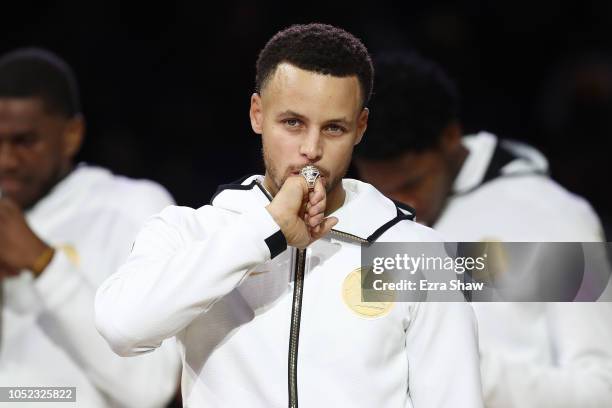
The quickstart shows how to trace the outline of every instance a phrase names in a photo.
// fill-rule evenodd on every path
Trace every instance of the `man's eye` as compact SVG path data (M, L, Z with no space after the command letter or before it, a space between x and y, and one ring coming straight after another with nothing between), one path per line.
M412 179L407 181L402 185L401 190L411 190L419 186L419 185L422 181L422 178L420 177L418 178Z
M33 144L36 140L36 138L31 136L17 136L17 137L13 139L13 143L18 146L28 146Z
M340 134L346 131L346 129L341 126L333 124L327 126L327 131L330 133L336 134Z
M299 126L301 124L299 120L297 119L287 119L285 120L284 121L285 125L291 128L295 128Z

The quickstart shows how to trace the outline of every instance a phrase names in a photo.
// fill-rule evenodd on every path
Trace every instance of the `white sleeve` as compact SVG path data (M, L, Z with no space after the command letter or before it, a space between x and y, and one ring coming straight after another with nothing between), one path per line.
M261 207L254 208L251 212L235 216L225 225L210 229L193 239L189 234L197 227L188 223L195 222L194 210L188 209L189 213L177 207L171 207L150 220L138 236L128 261L98 289L96 300L96 321L98 329L117 353L124 356L139 354L157 348L162 340L172 336L184 328L199 315L206 312L216 301L239 285L253 267L270 259L286 248L286 242L278 226L265 208ZM204 207L211 212L218 211L211 207ZM206 224L206 219L196 221ZM206 212L198 214L205 217Z
M95 288L85 279L83 274L64 251L58 250L46 270L33 284L42 305L39 312L39 324L46 334L72 358L84 371L91 382L110 400L127 407L164 407L176 390L180 365L179 356L175 345L170 343L161 348L159 352L136 359L123 359L114 354L97 331L94 322L94 306Z
M482 370L485 399L488 407L493 408L503 407L538 408L590 408L611 406L612 402L612 303L602 302L598 303L550 303L546 305L546 318L549 324L550 338L559 364L553 365L533 362L525 363L516 363L503 358L505 357L483 350Z
M95 327L94 312L94 303L96 287L94 276L108 276L125 258L132 240L144 218L172 203L172 199L167 192L158 186L140 190L141 194L132 194L129 211L118 212L110 211L99 216L108 217L108 224L93 223L83 238L83 249L77 245L71 251L67 248L61 249L62 242L49 242L53 245L60 245L51 261L42 274L24 289L26 302L21 302L28 312L37 314L39 326L55 344L65 350L66 354L82 369L91 383L109 400L127 407L163 407L176 391L180 369L180 359L175 343L168 343L156 353L136 359L123 359L113 353Z
M406 343L409 371L409 396L415 408L478 408L483 406L479 366L476 320L470 304L463 302L425 302L414 305L414 318L408 329Z

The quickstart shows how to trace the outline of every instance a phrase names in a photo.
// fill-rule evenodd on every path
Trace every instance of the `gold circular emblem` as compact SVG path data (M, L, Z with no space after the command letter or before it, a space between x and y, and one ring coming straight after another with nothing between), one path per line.
M58 249L64 252L68 259L72 264L76 266L80 266L80 257L77 251L73 246L69 244L64 244L66 245L62 245L57 248Z
M504 247L504 242L492 237L486 237L481 240L476 254L472 254L475 256L483 256L486 260L486 265L484 269L475 271L472 274L473 278L479 281L492 283L493 282L507 272L509 268L509 259L507 251Z
M345 304L352 312L363 318L378 318L386 315L392 308L394 304L393 300L394 298L393 293L387 292L377 292L376 295L379 298L389 299L389 301L366 302L362 300L361 278L362 268L357 268L348 274L344 280L342 287L342 297Z

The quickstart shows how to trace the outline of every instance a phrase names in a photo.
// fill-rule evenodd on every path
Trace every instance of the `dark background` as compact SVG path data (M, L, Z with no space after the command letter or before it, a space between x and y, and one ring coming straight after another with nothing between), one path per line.
M88 125L87 140L79 159L109 167L117 173L157 180L169 189L179 204L197 207L207 202L218 184L231 181L246 174L261 171L259 140L251 131L248 117L249 97L253 90L254 66L258 51L275 32L293 23L324 22L340 26L359 36L373 53L398 46L411 47L438 61L458 84L463 97L462 116L465 132L485 130L534 144L550 158L553 176L569 189L587 197L608 225L612 208L608 177L612 172L608 151L612 120L612 1L583 1L578 2L497 0L493 1L405 2L395 6L381 2L238 2L128 5L117 2L48 2L45 6L31 0L4 6L0 35L0 53L22 46L44 46L62 55L76 70Z

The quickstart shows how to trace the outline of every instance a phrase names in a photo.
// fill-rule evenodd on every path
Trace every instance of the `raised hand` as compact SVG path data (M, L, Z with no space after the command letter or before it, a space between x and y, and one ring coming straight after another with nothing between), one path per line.
M266 208L280 227L284 235L288 245L303 249L329 232L338 221L335 217L325 217L326 199L326 193L321 178L317 179L313 191L309 191L306 181L301 175L289 176L270 204Z

